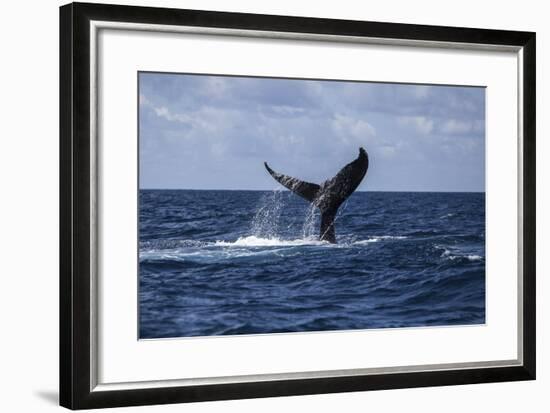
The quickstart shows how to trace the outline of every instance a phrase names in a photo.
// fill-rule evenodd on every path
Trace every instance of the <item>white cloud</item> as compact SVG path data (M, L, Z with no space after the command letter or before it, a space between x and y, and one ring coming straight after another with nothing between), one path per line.
M450 119L443 124L441 128L442 132L448 134L465 134L471 132L472 128L472 122L468 121L461 121L453 119Z
M148 100L144 94L140 93L139 96L139 104L144 106L148 106L150 105L150 101Z
M362 119L357 119L346 115L336 114L332 120L332 127L337 134L347 142L350 138L361 141L366 140L371 137L376 136L376 130L370 123Z
M450 119L443 123L441 127L441 131L446 134L453 135L463 135L473 133L478 133L484 131L484 122L479 120L473 120L463 121L454 119Z
M398 121L401 125L413 127L416 131L424 135L429 135L433 131L434 127L434 122L433 120L423 116L402 116L398 118Z
M279 105L277 106L272 106L271 109L276 113L283 116L292 116L305 113L305 109L304 108L288 106L286 105Z
M229 85L226 79L221 77L206 77L204 85L201 91L204 95L211 97L220 98L224 98L229 91Z
M193 112L185 113L176 113L164 106L157 107L151 102L147 100L145 105L152 109L158 117L168 121L181 123L195 129L201 129L211 132L215 130L219 124L216 120L227 113L228 111L209 108L203 108Z
M175 121L183 123L190 123L190 119L189 116L181 114L176 114L172 113L169 109L163 106L161 107L153 107L153 109L157 116L165 119L169 121Z
M417 85L419 86L414 86L413 91L414 96L418 99L425 99L430 94L431 86L423 85Z
M459 88L416 85L396 85L337 82L304 82L226 77L168 76L165 82L142 80L139 100L142 116L140 126L143 163L147 162L148 186L155 180L162 183L178 173L183 177L173 185L185 187L235 187L237 181L245 188L263 188L272 183L263 174L262 161L267 160L278 170L314 182L321 182L355 157L359 146L364 146L370 154L372 165L368 180L377 188L395 188L399 170L403 182L415 171L437 170L438 186L429 181L417 184L423 188L453 189L446 183L455 166L470 160L476 172L482 177L483 165L476 156L483 153L484 110L483 95ZM198 177L197 170L203 171ZM175 171L169 174L162 171Z
M397 148L394 146L381 146L379 150L382 156L389 159L393 158L396 154L397 152Z

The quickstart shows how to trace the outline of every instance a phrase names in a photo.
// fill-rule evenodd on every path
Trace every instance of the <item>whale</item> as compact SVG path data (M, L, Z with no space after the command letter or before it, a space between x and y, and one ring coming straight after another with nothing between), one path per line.
M331 243L336 243L335 220L338 209L344 202L357 188L362 181L366 174L369 166L369 159L367 151L363 147L359 147L359 156L354 160L346 165L332 178L327 180L320 184L311 183L286 175L276 172L264 161L264 165L269 174L280 184L295 194L306 200L318 208L321 214L319 240Z

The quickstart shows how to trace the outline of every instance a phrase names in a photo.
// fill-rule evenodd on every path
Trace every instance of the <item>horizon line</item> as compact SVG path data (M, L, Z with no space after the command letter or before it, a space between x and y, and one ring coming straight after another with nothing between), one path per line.
M202 189L180 188L138 188L138 190L147 190L152 191L156 190L161 191L230 191L234 192L238 191L255 192L269 192L274 191L279 189L219 189L215 188L211 189ZM486 190L481 191L459 190L444 191L436 190L357 190L353 192L384 192L407 193L486 193ZM292 192L287 189L280 189L281 192Z

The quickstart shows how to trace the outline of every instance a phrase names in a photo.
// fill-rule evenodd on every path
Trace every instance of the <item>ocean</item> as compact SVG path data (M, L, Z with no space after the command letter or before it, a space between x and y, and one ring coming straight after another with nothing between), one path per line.
M141 339L156 338L412 327L485 324L485 193L355 192L340 208L336 221L337 245L318 241L319 213L305 201L287 191L163 190L140 190L139 223L139 333Z

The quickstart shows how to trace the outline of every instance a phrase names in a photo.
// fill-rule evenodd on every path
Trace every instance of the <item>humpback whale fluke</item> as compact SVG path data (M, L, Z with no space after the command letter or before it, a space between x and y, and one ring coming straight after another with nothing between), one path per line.
M366 174L369 165L368 154L362 146L359 150L359 155L356 159L345 166L332 178L324 182L320 185L303 181L289 176L278 173L271 169L268 164L264 162L265 167L272 177L288 189L305 199L319 208L321 213L320 239L332 243L336 243L336 239L334 226L334 222L338 208L355 190L359 185Z

